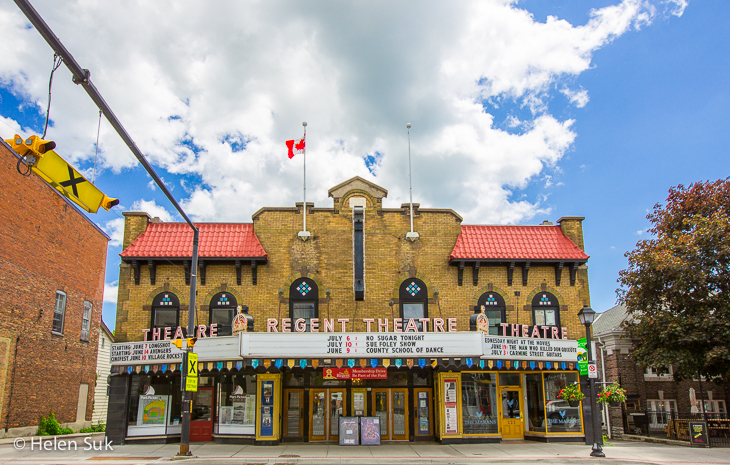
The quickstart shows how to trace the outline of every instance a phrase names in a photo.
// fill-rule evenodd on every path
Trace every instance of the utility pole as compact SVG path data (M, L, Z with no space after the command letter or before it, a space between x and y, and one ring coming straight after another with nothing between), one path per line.
M62 57L63 61L72 74L72 79L75 84L81 85L144 168L179 213L193 230L193 250L190 289L190 295L188 321L188 337L194 337L198 256L199 230L191 221L144 156L91 81L90 76L90 71L81 67L30 3L26 0L13 0L31 23L39 32L56 54ZM183 399L181 445L179 455L184 456L191 455L189 449L189 438L191 403L191 392L184 391ZM187 356L183 362L187 363ZM192 347L187 350L192 352Z

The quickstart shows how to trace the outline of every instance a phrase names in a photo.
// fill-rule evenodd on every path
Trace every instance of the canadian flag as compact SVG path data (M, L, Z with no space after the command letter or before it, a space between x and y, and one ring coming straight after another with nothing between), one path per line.
M293 158L295 154L294 150L296 150L296 153L300 153L304 150L305 146L305 140L303 137L300 141L295 144L296 140L289 140L285 142L288 148L288 158L291 159Z

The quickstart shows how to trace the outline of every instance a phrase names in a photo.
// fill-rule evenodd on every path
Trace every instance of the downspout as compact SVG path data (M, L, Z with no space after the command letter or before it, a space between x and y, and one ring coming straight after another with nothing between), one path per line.
M17 355L19 346L20 336L19 334L16 338L16 345L14 353L13 364L13 368L10 387L9 392L8 407L6 417L6 424L5 431L7 434L9 427L9 422L11 411L11 405L13 397L13 390L15 382L15 377L17 362Z
M597 345L600 349L601 353L602 377L604 382L606 382L605 364L605 360L604 345L600 337L597 337ZM612 439L612 433L610 420L610 416L608 410L608 406L604 401L603 405L604 415L606 420L607 434L609 439Z

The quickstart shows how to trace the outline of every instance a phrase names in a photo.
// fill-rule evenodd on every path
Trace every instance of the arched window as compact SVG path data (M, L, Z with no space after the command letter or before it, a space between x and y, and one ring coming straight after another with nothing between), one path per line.
M533 318L533 324L539 326L560 326L559 309L559 305L555 296L546 292L540 292L534 297L532 302Z
M237 302L234 296L226 292L215 294L210 302L209 313L209 325L217 324L217 336L228 336L232 335L232 322L236 312Z
M476 310L485 314L489 322L489 335L499 335L500 324L506 322L506 307L505 302L502 296L495 292L486 292L480 296Z
M317 285L313 280L306 278L299 278L294 281L290 287L289 295L290 307L290 315L292 326L292 330L295 331L295 322L299 319L304 319L306 327L305 332L311 331L310 322L311 318L318 318L318 298L319 294Z
M169 293L161 293L154 298L153 300L151 316L151 329L163 328L168 327L172 327L174 331L179 325L179 301L176 295Z
M403 330L405 331L408 321L412 319L428 318L428 294L427 287L423 281L413 278L409 278L402 283L399 290L400 314L403 321ZM423 330L421 322L416 321L419 332Z

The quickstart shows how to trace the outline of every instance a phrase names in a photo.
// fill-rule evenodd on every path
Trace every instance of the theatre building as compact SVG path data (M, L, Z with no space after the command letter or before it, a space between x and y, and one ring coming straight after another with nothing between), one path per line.
M502 440L585 441L589 409L571 405L556 396L567 383L577 382L578 339L586 334L577 314L590 300L581 217L567 217L533 226L464 225L455 210L413 207L413 235L409 207L382 208L386 190L357 176L328 190L334 205L325 209L306 204L306 234L302 234L304 205L259 209L248 223L201 223L195 331L199 381L192 404L191 441L271 444L285 441L338 442L340 417L368 417L378 422L381 441L496 442ZM164 223L142 212L126 212L115 338L112 350L107 436L118 443L179 441L181 428L181 352L168 341L187 336L192 232L185 223Z

